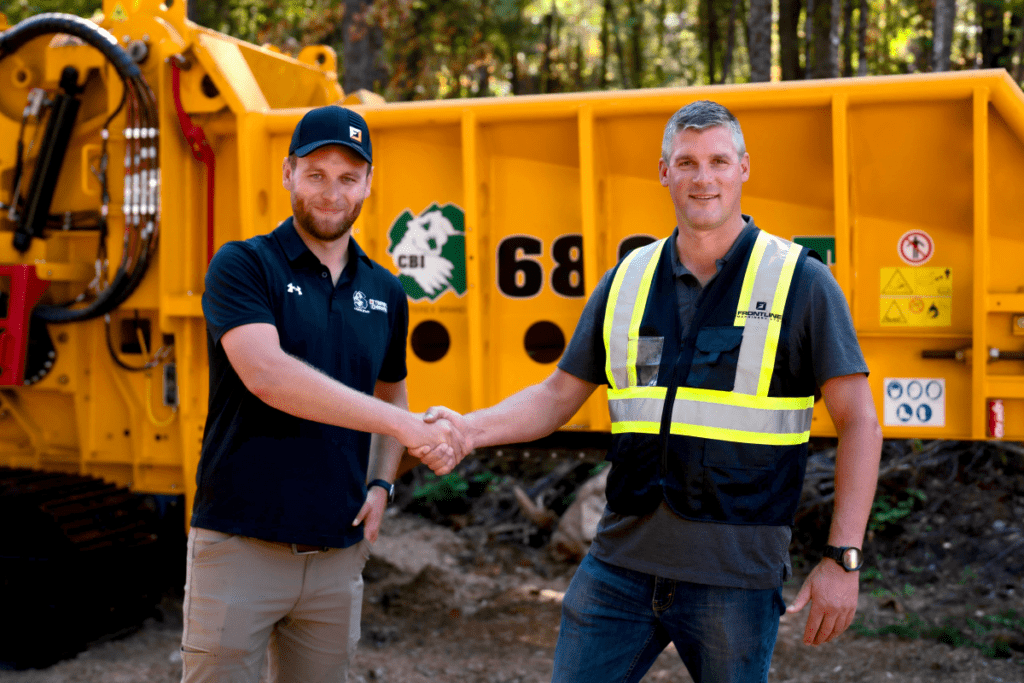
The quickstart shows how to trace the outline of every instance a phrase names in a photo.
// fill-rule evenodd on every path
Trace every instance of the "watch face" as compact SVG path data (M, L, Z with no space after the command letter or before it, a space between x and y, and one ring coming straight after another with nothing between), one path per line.
M843 564L845 568L851 570L857 568L861 565L861 551L857 548L850 547L845 549L842 556L843 558Z

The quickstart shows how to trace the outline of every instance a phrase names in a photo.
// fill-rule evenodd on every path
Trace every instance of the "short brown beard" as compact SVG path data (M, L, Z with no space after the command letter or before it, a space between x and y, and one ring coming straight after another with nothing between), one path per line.
M342 238L349 233L355 221L361 213L362 202L357 203L348 214L339 219L337 223L325 225L318 223L311 211L307 209L304 200L292 194L293 219L296 225L313 237L322 242L332 242Z

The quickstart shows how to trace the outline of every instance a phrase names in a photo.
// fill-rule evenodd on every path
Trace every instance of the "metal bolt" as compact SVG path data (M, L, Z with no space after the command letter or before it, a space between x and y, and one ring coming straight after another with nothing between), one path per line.
M1015 323L1018 328L1024 329L1024 316L1016 316L1015 319Z

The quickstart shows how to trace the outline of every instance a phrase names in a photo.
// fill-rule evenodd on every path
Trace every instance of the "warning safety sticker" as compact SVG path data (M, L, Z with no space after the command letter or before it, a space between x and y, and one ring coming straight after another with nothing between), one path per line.
M884 426L945 427L945 378L885 378L884 383Z
M926 327L950 326L952 322L952 274L950 268L934 267L882 267L880 281L880 323L884 326L903 326Z

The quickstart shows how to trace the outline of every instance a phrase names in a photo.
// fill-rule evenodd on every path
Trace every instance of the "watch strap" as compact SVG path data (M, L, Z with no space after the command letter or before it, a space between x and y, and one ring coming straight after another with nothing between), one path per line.
M826 544L823 550L823 557L828 558L833 560L847 572L859 571L863 565L863 555L861 549L853 546L845 546L839 547ZM856 566L847 566L845 558L847 550L855 550L859 561Z
M387 493L388 498L387 499L389 503L393 502L394 494L394 484L382 479L374 479L367 484L367 489L375 486L383 488Z

